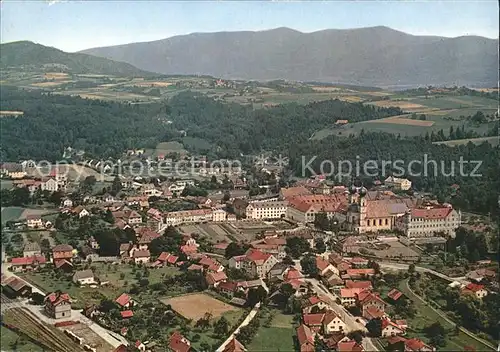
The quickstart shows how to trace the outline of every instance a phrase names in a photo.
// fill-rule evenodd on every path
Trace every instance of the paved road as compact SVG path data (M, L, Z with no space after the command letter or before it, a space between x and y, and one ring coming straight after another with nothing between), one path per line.
M121 345L121 344L128 345L128 341L121 336L100 326L83 315L80 310L72 310L71 320L77 320L85 324L108 343L115 348ZM28 309L36 315L40 320L52 325L56 322L60 322L62 320L54 320L46 315L43 307L30 304L28 299L17 299L13 301L3 295L2 296L2 312L7 309L16 307L19 308L23 307ZM1 270L2 274L4 274L6 278L14 276L19 278L18 276L8 270L9 263L2 263ZM37 292L45 296L47 294L29 282L29 284L33 287L32 291ZM3 304L4 300L10 300L5 305ZM19 279L26 281L21 278Z
M329 300L330 305L336 314L345 322L348 327L347 332L356 330L367 331L361 319L357 322L356 320L359 319L355 317L342 306L336 303L337 296L332 293L317 280L315 279L305 279L306 281L311 283L314 290L317 294L322 296ZM363 346L366 351L378 351L377 347L373 343L370 338L365 337L363 340Z
M235 330L223 343L215 352L219 352L223 351L226 346L239 332L241 328L248 325L253 319L257 313L261 305L259 301L255 306L250 312L245 319Z
M467 283L470 281L465 280L465 277L450 277L442 273L423 267L415 266L415 271L418 272L428 273L441 278L450 282L458 281L460 282ZM382 270L384 267L385 269L396 270L408 270L409 266L408 264L393 263L385 262L378 262Z

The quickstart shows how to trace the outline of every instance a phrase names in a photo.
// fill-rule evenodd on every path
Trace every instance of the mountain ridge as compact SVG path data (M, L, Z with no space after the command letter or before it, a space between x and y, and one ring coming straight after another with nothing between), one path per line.
M461 36L452 38L436 36L421 36L409 34L383 26L351 29L328 29L305 33L286 27L260 31L251 31L196 33L175 36L158 40L87 49L79 52L125 62L144 70L166 74L193 74L208 75L230 79L264 80L283 79L298 81L317 81L381 86L434 84L447 85L487 85L496 84L496 75L491 74L497 67L497 50L498 40L475 36Z
M57 70L61 70L65 72L84 74L104 74L120 76L158 76L158 74L139 69L128 63L113 60L83 53L68 53L56 48L47 46L29 41L17 41L13 42L5 43L0 44L1 55L0 58L0 68L5 69L29 66L39 69L46 69L46 66L53 66Z

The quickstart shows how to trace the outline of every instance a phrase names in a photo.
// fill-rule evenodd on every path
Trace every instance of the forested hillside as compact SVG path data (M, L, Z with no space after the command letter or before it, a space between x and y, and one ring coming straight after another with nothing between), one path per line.
M140 145L154 147L161 135L162 124L156 116L158 107L151 105L132 105L92 100L87 100L76 97L24 91L13 88L2 87L0 93L2 98L1 105L1 110L23 111L25 115L18 117L2 117L1 122L0 136L2 141L1 148L1 160L10 160L29 159L54 161L61 158L64 148L68 146L79 149L84 149L87 153L98 157L117 156L125 149Z
M253 110L249 107L236 104L223 104L205 96L191 93L182 93L170 100L168 109L173 123L173 128L185 130L189 136L204 139L219 147L226 157L237 157L241 153L246 154L263 150L274 149L285 152L294 144L307 141L315 131L329 125L333 125L338 119L347 119L351 122L356 122L382 118L403 113L399 108L379 108L358 103L349 103L337 100L330 100L302 105L291 103L267 109Z

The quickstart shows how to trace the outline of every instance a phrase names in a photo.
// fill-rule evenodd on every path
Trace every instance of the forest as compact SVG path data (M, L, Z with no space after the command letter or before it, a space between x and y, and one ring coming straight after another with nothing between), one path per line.
M0 136L2 140L1 160L39 159L54 160L60 158L63 148L69 145L86 151L87 155L101 157L118 157L128 148L154 148L158 142L177 140L182 142L182 136L186 135L211 147L206 154L219 158L236 158L269 150L289 156L290 165L296 176L302 176L302 159L317 158L310 166L318 173L321 160L330 160L335 163L340 160L361 161L393 161L401 158L407 165L411 160L436 160L436 167L432 162L425 177L409 177L417 190L431 192L443 201L448 201L464 210L472 210L495 215L498 200L494 190L500 189L498 158L498 148L486 143L479 145L468 144L452 148L442 145L434 145L428 136L402 138L393 134L361 132L358 136L331 136L319 141L309 140L312 134L325 126L334 124L337 119L348 119L351 123L382 118L403 113L399 108L379 108L369 105L331 100L300 105L293 103L255 110L249 106L222 103L199 93L185 92L173 97L166 103L135 105L84 99L77 97L62 96L3 87L1 91L2 97L2 110L24 110L24 116L16 118L3 118ZM462 156L464 160L482 162L478 171L481 177L470 177L474 164L465 165L465 174L460 175L457 164ZM377 178L364 176L361 180L368 185ZM450 188L454 184L459 185L460 191L452 195ZM419 172L423 166L413 165L412 171ZM389 169L385 171L390 175L393 170ZM453 134L463 132L457 129ZM388 174L379 176L384 179ZM455 164L455 171L450 168Z

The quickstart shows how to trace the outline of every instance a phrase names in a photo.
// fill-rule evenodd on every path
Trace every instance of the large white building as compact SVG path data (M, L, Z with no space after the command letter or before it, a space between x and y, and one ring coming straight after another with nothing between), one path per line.
M411 187L412 183L408 179L398 178L391 176L389 176L384 182L384 184L388 187L395 188L393 189L400 190L409 190Z
M457 229L461 223L461 212L453 209L451 205L447 204L443 205L428 204L421 207L410 209L403 217L399 218L395 225L399 229L403 231L407 237L430 237L435 236L435 233L442 233L454 237Z
M263 201L259 202L253 202L248 204L246 208L246 219L277 219L284 218L287 213L287 208L288 206L286 201Z
M213 220L213 213L212 209L197 209L193 210L179 211L173 212L169 212L165 214L165 222L167 226L174 226L184 224L201 223L211 221Z

